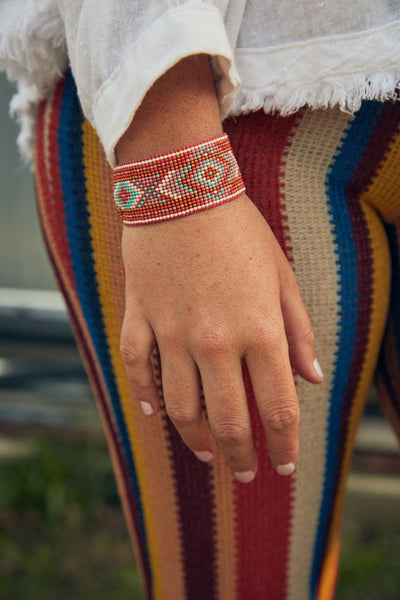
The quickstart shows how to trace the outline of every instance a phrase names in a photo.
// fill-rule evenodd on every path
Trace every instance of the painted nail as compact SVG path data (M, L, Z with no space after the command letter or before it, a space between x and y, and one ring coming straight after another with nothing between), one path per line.
M144 414L147 416L151 415L154 412L152 407L150 403L142 401L140 403Z
M234 475L237 480L242 483L247 483L251 482L254 478L255 476L255 472L251 471L247 471L245 472L235 472Z
M288 476L292 474L295 470L295 464L293 463L288 463L286 464L277 466L277 473L283 476Z
M323 378L324 376L320 365L317 359L318 358L315 358L313 363L314 369L317 374L320 378Z
M206 463L210 462L213 458L213 454L211 452L207 451L197 451L199 452L194 452L195 456L201 461Z

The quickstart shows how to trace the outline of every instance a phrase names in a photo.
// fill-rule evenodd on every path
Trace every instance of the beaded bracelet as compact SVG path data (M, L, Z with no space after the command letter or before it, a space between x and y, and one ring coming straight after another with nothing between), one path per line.
M224 135L169 153L117 166L114 170L113 179L114 197L123 223L130 225L139 225L174 219L218 205L233 199L245 191L243 181L227 135Z

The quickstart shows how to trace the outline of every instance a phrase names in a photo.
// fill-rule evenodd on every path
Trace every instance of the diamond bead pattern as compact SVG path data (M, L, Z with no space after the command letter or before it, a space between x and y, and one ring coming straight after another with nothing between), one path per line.
M235 198L246 190L227 135L219 137L170 153L117 166L114 170L113 180L114 196L118 209L124 223L128 225L137 225L173 219L218 205Z

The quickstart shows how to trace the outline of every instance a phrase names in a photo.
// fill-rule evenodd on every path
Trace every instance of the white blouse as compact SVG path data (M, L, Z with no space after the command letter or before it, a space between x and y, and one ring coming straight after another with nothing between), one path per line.
M201 53L210 55L222 117L260 109L288 114L306 105L316 108L336 106L354 113L363 99L388 99L396 96L400 80L400 0L233 0L0 0L0 66L19 87L10 107L24 125L19 142L25 154L29 151L37 102L48 94L55 81L70 62L85 115L94 126L103 144L110 163L114 164L114 147L131 121L146 92L157 78L184 56Z

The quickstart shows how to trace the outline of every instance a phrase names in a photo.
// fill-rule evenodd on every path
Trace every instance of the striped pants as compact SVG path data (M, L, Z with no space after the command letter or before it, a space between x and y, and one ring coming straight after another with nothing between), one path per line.
M119 351L119 335L124 308L124 282L120 248L121 225L111 198L111 173L96 135L83 117L70 73L57 84L52 97L40 107L36 146L36 189L44 236L58 282L66 300L76 337L95 393L114 466L122 502L148 600L332 600L337 571L343 498L357 425L378 363L378 384L386 412L399 432L400 270L397 238L400 228L400 103L365 102L354 117L335 109L311 111L307 109L285 118L256 112L225 123L250 196L269 223L293 267L316 334L316 349L326 380L317 387L296 378L301 413L300 454L295 474L287 479L277 475L269 462L264 434L259 421L249 381L246 386L259 467L256 479L248 486L236 482L220 457L211 464L200 463L186 448L163 410L152 418L146 418L130 392Z

